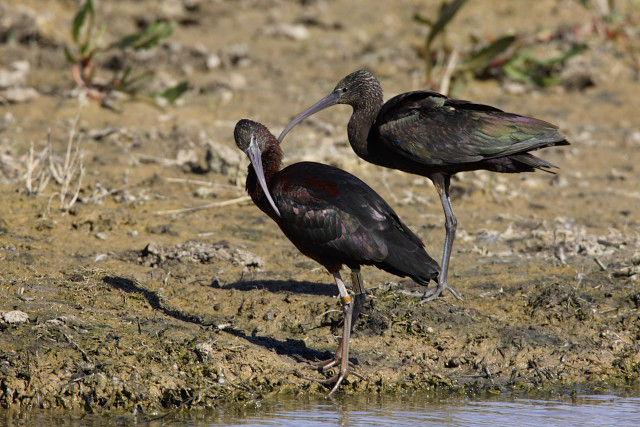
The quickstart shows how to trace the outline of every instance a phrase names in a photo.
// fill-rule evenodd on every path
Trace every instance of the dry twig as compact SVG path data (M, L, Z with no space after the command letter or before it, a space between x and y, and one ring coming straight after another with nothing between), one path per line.
M80 143L77 131L79 117L76 117L69 134L64 160L60 162L54 159L52 155L49 155L49 166L50 174L61 187L58 193L60 201L60 208L64 211L71 209L78 199L80 189L85 172L84 163L83 165L84 152L80 147ZM49 153L53 152L51 145L51 140L49 137ZM71 187L74 182L76 182L76 190L72 192Z
M25 180L25 184L28 195L38 195L42 193L46 187L51 176L47 168L43 167L50 153L49 147L45 147L35 158L34 153L34 146L32 142L30 147L26 165ZM48 137L50 141L50 133Z
M444 95L448 95L449 94L451 79L456 68L458 60L459 55L459 51L456 49L454 49L449 56L447 64L442 77L439 89L439 92Z
M166 177L164 178L167 182L176 183L180 183L191 184L216 188L221 188L237 190L242 190L242 188L234 185L228 184L224 184L207 181L194 179L184 178L180 178Z
M205 205L187 208L178 209L170 210L157 211L156 214L159 215L172 215L176 214L189 213L201 210L218 207L222 207L236 204L240 204L246 202L250 200L250 196L242 196L240 197L223 201L210 203Z

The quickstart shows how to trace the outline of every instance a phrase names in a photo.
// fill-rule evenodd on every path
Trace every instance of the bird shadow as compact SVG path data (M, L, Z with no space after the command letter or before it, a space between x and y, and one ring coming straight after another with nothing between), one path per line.
M333 355L328 351L317 350L307 347L304 341L295 339L278 340L274 338L266 336L259 336L255 334L247 334L246 332L236 328L226 328L222 331L243 339L251 343L272 351L279 355L288 356L299 362L305 362L323 360L331 358Z
M203 326L209 326L218 325L226 321L221 318L214 319L212 318L206 318L185 312L177 308L170 306L164 299L164 297L157 292L146 288L132 279L118 276L104 276L103 282L117 289L130 293L135 293L140 294L145 298L152 308L161 312L168 316L185 322L197 324Z
M220 289L231 289L243 291L265 290L274 293L289 292L294 293L315 295L324 296L336 296L338 292L336 286L332 284L305 281L285 280L253 280L249 281L239 281L220 286Z
M329 352L308 348L303 340L287 339L283 341L267 336L259 336L254 333L250 334L238 328L230 326L227 319L219 318L208 318L192 314L170 306L161 295L154 291L146 288L132 279L118 276L105 276L102 281L112 287L128 293L136 293L142 295L153 309L157 310L168 316L178 320L207 327L216 327L223 332L243 339L251 343L272 351L279 355L288 356L299 362L327 359L333 355Z

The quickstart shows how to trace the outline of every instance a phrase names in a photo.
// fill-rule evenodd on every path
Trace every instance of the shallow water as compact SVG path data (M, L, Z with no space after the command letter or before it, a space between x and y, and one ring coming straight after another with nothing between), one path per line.
M80 419L53 417L43 414L17 419L4 418L8 425L113 425L128 425L134 423L152 426L320 426L515 426L640 426L640 397L626 397L611 395L582 395L573 399L561 400L516 399L508 400L446 400L437 402L420 400L413 398L401 400L397 398L347 401L302 402L289 400L281 403L261 404L204 414L172 414L162 417L111 417L89 416ZM0 416L0 425L4 417Z
M457 426L537 426L544 425L567 426L605 426L609 425L622 426L640 426L640 398L605 396L582 396L570 401L518 399L507 401L448 401L437 403L420 403L411 401L381 402L368 406L357 404L348 404L318 403L296 408L277 407L271 408L269 412L234 420L222 420L209 424L205 421L196 425L265 426L398 426L438 426L442 425Z

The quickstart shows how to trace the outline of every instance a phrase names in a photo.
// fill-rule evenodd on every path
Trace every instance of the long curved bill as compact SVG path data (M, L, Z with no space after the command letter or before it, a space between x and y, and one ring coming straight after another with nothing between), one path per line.
M324 109L336 104L340 96L340 92L334 91L327 96L322 99L298 115L290 121L278 137L278 141L281 143L286 135L290 131L297 125L305 119L310 116Z
M246 152L255 171L257 176L258 181L270 204L278 216L281 217L281 215L272 198L267 185L262 162L262 154L260 149L254 137L252 136L250 144Z

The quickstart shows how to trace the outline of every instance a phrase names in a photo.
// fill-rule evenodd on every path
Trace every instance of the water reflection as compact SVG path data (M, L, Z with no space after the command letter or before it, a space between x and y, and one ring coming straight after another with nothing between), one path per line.
M345 402L339 403L311 403L294 408L284 405L241 419L230 419L223 417L214 422L202 422L194 425L264 426L443 426L597 426L640 426L640 398L605 395L603 396L581 396L572 400L546 400L516 399L508 401L464 401L420 402L414 398L402 401L393 400Z
M434 402L432 398L423 395L406 398L361 398L357 400L331 401L301 401L292 399L280 402L254 402L243 407L221 408L214 412L200 413L189 412L177 414L169 413L162 417L127 416L117 417L88 416L81 418L53 416L45 413L34 413L16 418L0 412L0 425L38 425L97 426L108 425L185 426L294 426L298 427L315 426L512 426L520 427L535 426L640 426L640 398L609 395L587 395L565 400L514 399L510 400L445 400Z

